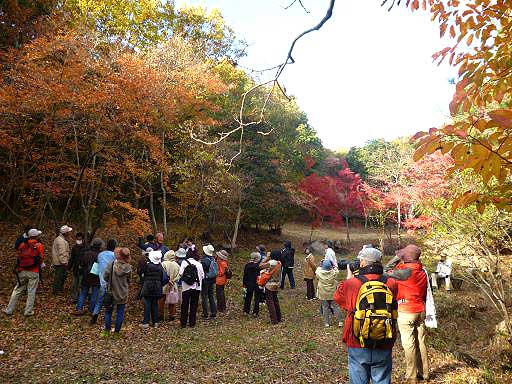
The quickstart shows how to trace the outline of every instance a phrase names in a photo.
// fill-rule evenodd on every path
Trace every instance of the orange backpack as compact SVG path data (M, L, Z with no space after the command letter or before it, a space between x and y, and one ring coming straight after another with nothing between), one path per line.
M258 286L263 287L267 283L277 270L279 270L282 264L278 261L275 267L271 270L262 272L257 278L257 282Z

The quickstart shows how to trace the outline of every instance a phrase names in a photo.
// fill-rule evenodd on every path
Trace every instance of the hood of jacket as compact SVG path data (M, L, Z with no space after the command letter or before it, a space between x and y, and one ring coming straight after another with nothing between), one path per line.
M118 276L123 276L132 272L132 265L123 261L117 260L114 263L114 269L113 267L114 273Z

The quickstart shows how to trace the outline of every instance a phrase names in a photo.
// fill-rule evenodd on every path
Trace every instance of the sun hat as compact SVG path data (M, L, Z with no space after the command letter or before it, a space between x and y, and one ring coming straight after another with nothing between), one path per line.
M186 254L187 254L186 250L184 248L180 248L176 251L175 256L178 258L182 258L180 259L186 258Z
M376 263L381 262L382 257L382 253L377 249L373 248L363 248L359 253L357 257L360 260L364 260L370 263Z
M214 247L210 244L202 247L204 254L205 254L209 256L213 256L214 251L215 251Z
M64 225L59 229L61 230L59 230L61 234L64 234L72 231L72 228L66 225Z
M94 238L91 243L91 247L95 249L102 249L104 245L104 243L102 239L100 238Z
M42 232L36 229L31 229L27 232L27 236L30 237L36 237L42 234Z
M154 264L159 264L161 263L162 253L159 251L151 251L148 256L150 261Z
M227 260L229 256L229 254L226 250L222 250L218 252L216 252L216 254L219 258L223 260Z
M171 261L176 259L175 252L172 250L168 250L164 255L164 261Z

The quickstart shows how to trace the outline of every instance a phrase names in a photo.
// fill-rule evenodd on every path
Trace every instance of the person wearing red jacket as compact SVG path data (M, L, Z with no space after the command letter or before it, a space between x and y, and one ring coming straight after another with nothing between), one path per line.
M419 380L429 380L429 363L425 340L426 333L425 320L425 306L428 283L428 277L420 261L421 251L416 245L410 244L396 252L396 257L389 262L386 266L387 275L397 280L398 290L396 298L398 303L398 325L406 361L406 383L415 383Z
M17 302L21 294L26 290L27 292L27 298L24 315L29 316L35 315L33 311L36 293L39 281L39 272L44 259L44 246L38 239L42 232L36 229L30 229L27 233L28 240L20 244L18 248L18 261L16 266L17 284L14 288L8 305L3 312L8 315L12 315L14 311Z
M353 317L357 299L362 282L360 279L354 277L347 265L347 280L340 283L334 294L333 298L346 313L342 341L346 344L348 353L348 366L349 370L350 384L368 384L371 378L373 384L387 384L391 383L392 364L392 350L395 339L375 349L362 347L357 339L354 335L353 326ZM363 275L370 280L377 280L383 273L383 267L381 263L382 254L378 249L372 248L364 248L359 253L360 266L359 275ZM395 296L398 289L396 283L391 277L385 282Z

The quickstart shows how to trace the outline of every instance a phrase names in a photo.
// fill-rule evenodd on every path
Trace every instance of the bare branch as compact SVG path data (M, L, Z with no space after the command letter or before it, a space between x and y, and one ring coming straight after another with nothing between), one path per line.
M278 81L284 70L287 65L295 63L292 55L296 44L302 37L312 32L320 29L332 16L334 5L336 0L330 0L329 6L325 15L319 23L313 27L299 34L292 42L284 62L278 65L268 69L252 72L262 72L275 69L277 70L273 79L262 83L256 84L243 94L239 111L239 118L234 120L238 123L238 126L227 132L220 133L218 139L211 141L202 140L195 135L192 129L190 131L190 137L196 141L206 145L214 145L218 144L235 133L239 133L239 150L235 156L229 162L230 167L233 160L240 155L242 150L244 129L246 127L257 125L263 122L265 110L272 95L277 87L288 100L292 100L286 94L285 90L281 86ZM272 84L266 96L260 111L258 120L249 122L244 122L244 111L248 97L253 94L256 90L270 84ZM258 134L269 135L273 130L273 128L268 132L257 131ZM299 1L300 5L305 9L301 0L294 0L288 7Z
M283 8L285 9L289 9L291 7L298 1L301 6L305 12L309 14L310 12L306 9L301 0L293 0L292 3L285 7Z

